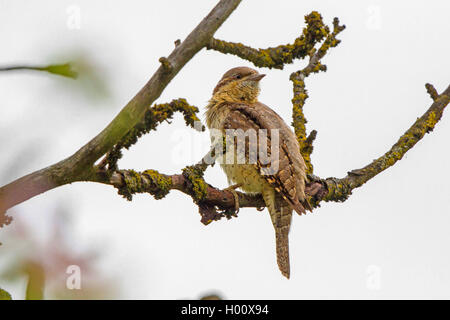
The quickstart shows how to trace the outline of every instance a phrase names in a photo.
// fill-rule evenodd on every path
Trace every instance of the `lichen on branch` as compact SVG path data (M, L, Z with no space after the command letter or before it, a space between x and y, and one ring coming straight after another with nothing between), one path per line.
M340 179L332 177L324 179L308 173L309 181L306 186L305 192L310 199L311 204L314 208L319 207L322 201L342 202L348 199L354 189L359 187L372 178L396 163L409 150L428 133L432 131L437 123L441 118L444 110L450 100L450 85L442 94L438 94L430 108L413 124L390 150L367 166L361 169L350 171L346 177ZM197 165L185 167L182 174L166 175L158 173L162 181L172 181L163 185L162 192L165 196L172 189L178 190L192 197L199 208L202 223L207 224L219 220L224 217L229 218L235 216L233 210L235 203L234 196L230 190L220 190L207 183L203 178L203 174L208 165L204 163L205 156ZM143 192L154 194L158 192L159 184L148 178L145 173L138 173L131 170L123 170L114 173L109 183L122 190L128 190L120 194ZM236 192L241 208L247 207L260 208L265 206L261 195ZM306 140L308 146L314 138L314 130ZM427 90L434 90L427 84Z
M428 84L426 86L428 92L432 92L431 96L434 101L430 108L419 118L415 122L384 155L376 159L365 167L348 172L347 176L341 179L329 178L324 180L329 191L323 200L328 201L344 201L351 195L352 190L359 187L403 158L407 151L414 147L426 134L431 132L441 118L446 107L450 101L450 85L440 96L432 85Z
M292 62L293 57L309 57L309 61L305 68L291 74L290 79L293 84L293 126L301 148L301 152L307 164L309 181L306 186L306 191L313 207L318 207L322 201L343 202L350 196L353 190L394 164L428 132L432 130L441 117L444 109L448 102L449 88L440 96L432 85L427 84L427 90L434 102L428 111L420 118L412 126L387 153L364 168L350 171L346 178L329 178L325 179L312 175L313 169L310 157L317 132L313 130L307 136L305 126L307 122L302 109L308 96L304 80L313 73L326 71L326 67L321 61L330 48L337 46L340 41L335 37L345 28L336 17L333 22L333 31L323 24L321 16L314 12L306 17L307 25L301 37L296 40L297 51L290 47L291 56L287 55L278 59L273 59L280 51L269 49L260 51L250 48L238 49L233 53L262 66L273 67ZM204 161L206 155L199 164L184 167L182 174L165 175L153 170L148 170L141 173L131 170L121 170L112 173L109 183L115 186L123 196L130 200L135 193L149 193L159 200L171 190L175 189L191 196L194 202L198 206L202 223L207 224L225 217L230 218L235 215L233 209L236 201L231 191L214 188L204 180L203 174L208 166ZM147 111L143 121L127 134L115 148L119 150L131 146L143 134L156 129L158 124L172 118L174 112L178 111L183 112L187 125L192 125L196 119L197 108L189 106L185 100L175 100L168 104L156 105ZM237 192L240 207L264 208L264 203L260 195L253 195ZM264 64L258 55L271 52L269 62ZM231 48L234 44L223 42L223 46ZM211 40L217 44L219 40Z
M118 190L118 193L131 202L133 194L140 193L149 193L157 200L165 197L169 192L172 186L172 181L170 177L162 174L155 170L147 170L141 173L139 173L133 170L121 170L114 173L119 176L120 174L121 178L117 177L112 182ZM120 180L120 184L116 182Z
M290 78L293 83L293 126L301 148L301 152L307 164L309 180L305 189L313 207L319 206L321 201L345 201L351 194L353 190L396 163L411 148L435 127L449 101L450 93L450 85L442 94L438 94L434 87L427 83L427 90L433 100L433 104L425 114L414 123L388 152L362 169L350 171L347 176L341 179L333 178L322 179L313 175L313 169L310 157L317 132L313 130L307 136L305 126L307 122L303 110L308 94L305 85L305 78L311 74L326 70L326 66L320 62L329 49L338 45L339 41L336 37L344 28L335 17L332 31L324 24L321 15L315 11L305 16L306 25L301 34L293 43L265 49L255 49L243 44L214 39L213 34L239 4L241 0L221 0L211 12L187 37L183 42L178 41L174 50L169 56L160 59L161 65L147 83L110 123L107 127L71 156L59 162L18 179L0 188L0 227L11 222L11 218L2 213L13 206L56 187L78 181L89 181L109 184L117 188L119 193L130 201L135 193L149 193L156 199L161 199L172 190L178 190L192 197L199 209L204 225L224 217L232 218L235 206L235 194L238 198L240 207L262 208L265 204L260 194L233 193L229 190L220 190L207 183L202 176L208 165L204 163L186 167L181 174L166 175L154 170L139 172L132 170L118 170L117 162L121 155L121 149L131 147L144 134L156 129L161 122L170 120L175 112L182 112L187 125L194 127L194 123L199 120L197 116L198 109L190 105L183 99L178 99L166 104L159 104L149 107L161 94L167 85L193 56L203 48L237 56L252 62L255 66L280 69L298 59L309 57L309 62L306 67L292 74ZM107 154L98 165L94 163ZM45 71L57 73L54 68Z
M306 125L307 121L303 110L306 100L309 96L305 86L305 79L313 73L317 73L321 71L326 71L326 65L322 64L321 60L326 54L330 48L337 46L340 42L336 37L339 33L345 29L345 25L340 25L338 18L334 18L333 23L333 32L328 27L324 28L325 35L325 39L318 49L314 47L310 49L309 56L309 62L306 67L290 75L290 79L293 83L292 114L293 120L292 125L294 128L295 133L300 146L300 151L305 161L307 168L306 172L309 174L313 174L313 166L311 160L311 156L313 149L312 144L317 134L317 131L313 130L308 137L306 133ZM319 14L320 22L322 18Z
M212 38L206 47L209 50L214 50L226 54L231 54L252 62L255 66L279 69L283 69L285 64L291 64L296 59L302 59L306 57L314 46L325 38L329 33L329 28L323 22L321 15L318 12L314 11L305 16L305 20L306 26L299 37L295 39L292 44L280 45L276 47L271 47L264 49L255 49L241 43L228 42L223 40Z
M199 203L206 197L207 191L207 185L203 178L204 172L206 168L204 168L197 166L187 166L182 170L183 174L189 182L189 187L192 191L192 197L195 203Z
M126 134L141 122L147 108L158 98L169 83L190 60L202 49L207 45L217 30L237 7L242 0L220 0L209 13L187 36L182 42L177 44L165 61L170 64L170 70L162 65L157 69L147 82L104 129L83 146L70 156L54 164L26 175L0 188L0 212L8 209L33 197L57 187L79 181L93 181L105 183L110 175L111 171L99 170L106 165L102 160L98 166L94 164L118 144ZM47 71L56 71L52 69ZM114 159L112 163L114 168Z
M213 221L217 221L224 217L229 219L236 215L234 210L235 206L235 199L233 193L229 190L219 190L204 181L203 174L209 164L205 164L203 160L195 165L188 166L182 170L182 174L167 175L159 173L153 170L147 170L140 173L133 170L121 170L113 173L109 181L97 181L104 183L111 184L119 190L119 194L130 200L135 193L149 193L157 198L159 197L154 194L164 196L171 190L178 190L190 196L198 206L201 217L201 222L206 225ZM261 195L247 194L240 192L236 192L239 200L240 207L264 207L264 202ZM151 177L148 176L151 171Z
M117 162L122 156L122 148L128 149L137 142L137 141L141 136L150 132L158 127L158 125L165 121L168 122L172 119L175 112L179 112L183 114L186 125L198 129L205 130L204 126L196 127L196 123L200 123L200 120L196 114L200 111L197 107L190 105L184 98L180 98L171 101L170 103L158 104L148 108L144 115L143 121L140 122L125 135L112 149L107 155L105 161L102 163L108 165L108 171L111 172L118 171Z
M258 67L265 67L270 68L283 69L284 65L292 63L296 59L302 59L309 56L309 64L303 69L291 74L290 79L293 83L293 120L292 124L300 146L300 150L307 166L307 173L310 174L314 171L310 156L313 150L312 144L316 136L316 131L308 137L306 133L306 126L307 121L303 111L303 107L308 96L304 80L312 73L316 73L320 71L326 71L326 66L321 63L321 59L325 56L329 49L336 46L341 42L336 37L339 33L345 29L345 25L340 25L338 18L334 18L332 31L324 22L321 15L316 10L305 16L306 26L299 37L294 40L293 44L281 45L264 49L255 49L240 43L229 42L212 38L207 46L207 50L215 50L227 54L232 54L249 61ZM321 44L317 50L315 47Z

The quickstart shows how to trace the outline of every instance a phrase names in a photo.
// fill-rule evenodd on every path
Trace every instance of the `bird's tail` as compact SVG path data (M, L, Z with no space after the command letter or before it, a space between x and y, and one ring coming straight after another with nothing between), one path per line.
M289 246L288 237L292 215L292 207L282 199L275 196L275 192L272 188L263 189L263 197L270 214L275 231L276 241L276 249L277 263L282 275L289 279L290 275Z
M289 231L289 226L285 226L283 227L275 229L276 235L276 250L278 267L283 275L284 276L289 279L290 275L289 247L288 235Z

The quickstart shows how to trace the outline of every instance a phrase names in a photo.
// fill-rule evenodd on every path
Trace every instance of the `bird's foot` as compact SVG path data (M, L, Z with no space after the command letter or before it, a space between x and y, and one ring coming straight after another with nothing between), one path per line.
M237 214L238 213L240 208L239 203L239 198L237 193L235 189L236 189L242 186L242 184L235 184L230 186L223 190L225 190L229 191L233 194L235 207L235 214Z

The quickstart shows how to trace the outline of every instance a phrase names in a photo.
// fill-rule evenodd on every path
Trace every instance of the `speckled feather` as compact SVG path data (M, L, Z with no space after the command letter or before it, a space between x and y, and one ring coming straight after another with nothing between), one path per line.
M300 149L298 143L294 134L278 114L267 106L259 102L250 105L240 104L232 104L229 106L230 112L221 126L225 129L241 129L245 131L249 129L267 129L268 139L270 139L270 129L278 129L279 131L279 171L272 175L263 175L264 179L289 203L298 214L306 213L304 209L312 210L305 196L306 166L304 161L300 153ZM271 164L263 165L259 163L256 165L258 170L262 170ZM268 152L270 152L270 142L268 142ZM245 150L248 151L248 140Z

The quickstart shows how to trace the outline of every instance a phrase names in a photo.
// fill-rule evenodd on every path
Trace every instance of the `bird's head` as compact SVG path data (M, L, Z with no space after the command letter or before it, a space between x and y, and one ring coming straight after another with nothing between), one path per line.
M248 103L252 103L256 102L260 91L259 82L266 74L259 74L256 70L246 67L236 67L226 72L216 86L213 92L213 99L217 101L222 101L242 103L243 102Z

